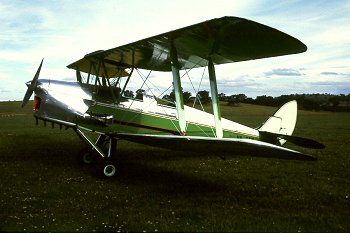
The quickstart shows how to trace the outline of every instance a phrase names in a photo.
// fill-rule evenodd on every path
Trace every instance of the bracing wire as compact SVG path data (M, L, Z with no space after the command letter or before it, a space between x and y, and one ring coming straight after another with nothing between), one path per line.
M201 102L200 98L197 98L198 97L198 93L202 83L205 73L206 68L204 67L201 78L200 83L197 90L195 90L195 88L191 79L191 76L190 78L189 71L188 73L186 69L186 72L187 76L191 84L191 85L195 92L196 97L195 98L195 102L194 100L193 107L194 107L197 100L198 99L198 101L201 107L203 112L206 112ZM207 136L209 136L203 129L198 126L199 129ZM215 135L214 128L211 128L212 133Z
M170 89L171 89L172 85L171 85L166 89L162 92L157 86L153 84L151 80L149 79L152 72L152 69L150 69L147 75L144 75L139 69L135 68L139 76L142 80L142 84L140 88L138 89L142 89L146 86L148 91L150 91L150 92L154 98L146 107L145 105L145 109L151 106L151 104L158 100L155 98L159 98ZM205 65L203 71L199 85L197 89L195 88L190 76L189 72L194 68L198 67L199 64L203 62L204 59L201 60L193 64L193 66L188 69L185 69L185 73L180 77L181 79L185 76L187 76L189 80L193 90L195 93L196 97L193 104L193 108L194 107L196 102L198 101L201 107L202 111L206 112L205 111L200 99L198 98L198 93L201 87L205 73L206 68ZM162 51L161 51L156 59L153 59L151 66L154 66L157 62L162 56L166 49L164 47ZM137 116L141 115L143 111L139 111L136 115L135 113L132 118L127 120L130 124ZM167 115L172 116L167 111L163 105L157 105L160 106L165 115ZM175 120L170 119L175 129L180 133L180 129L176 126L175 121ZM157 96L154 93L151 87L155 87L156 90L161 94ZM128 107L128 110L130 110L135 101L134 97ZM125 112L121 118L121 120L125 120L127 113ZM204 134L208 136L207 132L202 129L202 128L198 126L199 128ZM215 134L214 129L212 128L210 129L214 132L212 133ZM188 125L188 123L187 122L186 125L186 129Z
M151 83L150 84L156 87L152 82L150 82L149 78L152 72L152 68L150 71L147 75L148 76L145 76L141 73L139 69L136 68L136 70L139 76L143 81L143 82L140 88L138 89L144 89L142 88L146 85L148 89L149 90L150 90L153 96L155 96L151 88L148 86L147 81ZM156 63L157 59L158 61L164 52L166 50L164 49L162 50L162 51L155 60L153 64ZM132 119L129 119L129 123L130 122L142 113L141 110L140 112L132 117ZM176 125L172 119L171 121L176 130L180 133L180 130ZM129 111L135 100L135 98L134 98L128 108ZM155 100L156 102L156 99L153 100L146 108L150 106L150 104L154 103ZM126 113L120 118L123 119L124 119L126 115ZM167 113L163 107L162 108L165 114L167 114ZM170 87L165 91L163 92L162 93L161 95L165 93ZM160 92L159 88L156 89Z

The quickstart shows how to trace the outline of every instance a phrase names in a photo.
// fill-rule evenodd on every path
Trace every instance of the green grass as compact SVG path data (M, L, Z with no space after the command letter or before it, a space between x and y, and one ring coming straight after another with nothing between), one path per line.
M0 172L1 176L0 191L0 231L56 231L82 232L93 231L189 231L290 232L350 232L350 182L349 178L350 152L350 113L312 112L300 111L295 135L311 137L324 143L328 147L323 150L302 150L303 152L315 155L320 161L314 162L291 161L272 159L237 157L229 157L225 162L213 154L201 154L190 152L174 152L122 141L118 145L118 175L110 179L97 178L94 166L80 164L77 158L84 145L72 130L61 130L57 127L52 130L50 123L46 128L41 124L37 127L29 106L22 110L18 102L2 102L0 106ZM221 106L224 117L255 127L262 123L276 108L242 104L238 107Z

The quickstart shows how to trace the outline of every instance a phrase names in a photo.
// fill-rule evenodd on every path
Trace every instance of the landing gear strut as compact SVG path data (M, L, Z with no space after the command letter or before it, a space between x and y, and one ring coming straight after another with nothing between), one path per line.
M115 158L117 146L117 139L106 135L101 134L95 142L79 129L75 129L76 133L80 136L80 138L90 146L93 148L87 152L85 151L82 156L82 161L86 164L91 164L94 160L94 154L101 155L96 159L97 163L97 168L98 174L104 177L112 177L116 174L117 170L115 163ZM108 145L108 149L105 153L104 148Z
M103 158L102 168L102 172L105 177L113 177L115 174L117 170L114 160L115 160L115 156L117 147L117 139L110 137L109 139L108 152L106 158Z

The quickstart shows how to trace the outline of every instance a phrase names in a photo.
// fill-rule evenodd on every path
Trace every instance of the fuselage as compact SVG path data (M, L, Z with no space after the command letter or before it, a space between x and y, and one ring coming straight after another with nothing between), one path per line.
M120 97L120 88L110 87L106 87L82 84L77 82L67 82L63 81L40 79L36 88L33 106L34 116L41 119L48 120L53 119L76 124L90 130L106 134L115 133L133 133L150 134L177 135L181 134L176 108L171 106L158 103L154 96L143 95L142 100L132 98ZM186 131L186 136L198 136L215 137L215 124L213 115L185 105ZM259 131L223 118L222 118L223 138L240 138L259 139Z

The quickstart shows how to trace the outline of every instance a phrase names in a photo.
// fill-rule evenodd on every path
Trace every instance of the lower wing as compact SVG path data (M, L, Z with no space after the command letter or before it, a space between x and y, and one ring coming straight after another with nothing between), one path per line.
M118 133L110 136L114 136L118 138L147 145L163 148L174 150L192 151L199 152L211 152L215 153L222 152L237 155L260 157L287 159L315 161L317 159L309 155L283 147L260 141L249 139L225 138L214 138L206 137L184 136L160 135Z

